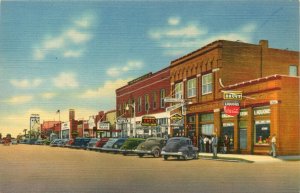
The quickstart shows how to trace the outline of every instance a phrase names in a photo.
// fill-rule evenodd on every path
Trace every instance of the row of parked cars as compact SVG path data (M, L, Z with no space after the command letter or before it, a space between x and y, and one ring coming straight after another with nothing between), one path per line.
M183 137L174 137L167 140L165 138L155 137L151 137L146 139L138 138L100 138L75 138L74 140L60 139L56 139L51 142L49 146L63 147L67 147L81 149L85 149L94 151L120 153L124 155L135 154L141 157L146 155L150 155L154 157L159 157L163 156L166 161L170 157L175 157L178 159L185 159L183 160L192 159L198 159L198 148L193 146L192 142L189 138Z

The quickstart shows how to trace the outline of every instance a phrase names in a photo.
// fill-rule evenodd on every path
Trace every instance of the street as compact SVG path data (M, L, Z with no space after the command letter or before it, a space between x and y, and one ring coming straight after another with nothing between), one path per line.
M136 193L140 192L147 193L196 193L200 192L217 193L238 193L245 192L266 193L270 192L287 193L291 192L295 193L299 193L300 177L300 161L287 161L272 163L259 163L227 162L211 160L197 160L179 161L173 158L167 161L162 158L157 158L147 157L141 158L132 155L126 156L118 154L102 153L90 151L46 146L26 145L18 144L20 145L0 146L0 193L12 193L23 192L27 193L52 192L68 192L72 193L76 192L81 193L91 192L116 193L120 192Z

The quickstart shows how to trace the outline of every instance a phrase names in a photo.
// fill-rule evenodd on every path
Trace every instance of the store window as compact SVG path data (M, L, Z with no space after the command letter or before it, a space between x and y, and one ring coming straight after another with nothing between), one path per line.
M210 74L203 75L202 78L202 95L203 95L207 94L212 93L212 73L208 73Z
M165 89L161 89L160 92L160 107L162 108L166 107L165 106L164 98L166 97Z
M196 116L194 115L189 115L191 116L187 116L187 126L188 136L191 137L195 136L196 135L195 131L196 127Z
M227 122L222 124L221 134L223 138L224 138L226 134L229 138L229 148L232 149L234 148L234 123L232 122Z
M203 124L205 125L201 125L201 131L202 135L206 135L211 136L213 134L214 128L214 124Z
M188 98L193 97L197 96L196 95L196 78L194 78L187 81L187 96Z
M183 97L183 83L181 82L176 84L175 85L175 98L182 99Z
M213 113L209 113L207 114L202 114L200 117L200 121L203 122L210 121L214 121L214 114Z
M239 121L239 127L240 133L239 131L240 135L239 137L240 143L240 149L245 150L243 149L247 149L247 121Z
M255 121L255 136L254 134L255 140L254 138L255 144L260 145L265 145L269 144L270 130L270 120L257 120L259 121Z

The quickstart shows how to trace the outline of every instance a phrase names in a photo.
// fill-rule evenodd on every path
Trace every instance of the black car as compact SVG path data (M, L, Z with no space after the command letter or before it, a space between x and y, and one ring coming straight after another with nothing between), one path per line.
M149 137L151 138L147 138L146 141L138 145L138 147L134 151L139 157L143 157L145 155L151 155L154 157L160 157L161 155L161 149L165 146L166 142L166 140L165 138L155 137Z
M73 144L69 147L73 148L80 149L86 149L88 144L91 139L92 138L75 138Z
M163 148L161 153L164 158L164 160L166 160L170 157L175 157L178 159L182 158L183 159L185 160L190 159L198 159L198 148L193 146L191 139L184 137L173 137L168 140L166 146Z
M124 144L127 139L128 138L110 138L102 148L100 148L100 151L103 152L115 152L115 153L119 152L119 150L123 144Z

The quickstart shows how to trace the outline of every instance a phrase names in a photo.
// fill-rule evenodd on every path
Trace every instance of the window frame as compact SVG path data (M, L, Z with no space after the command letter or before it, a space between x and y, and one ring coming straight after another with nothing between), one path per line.
M193 79L189 79L187 82L187 97L190 98L196 97L197 93L197 85L196 87L197 83L197 79L195 78L191 78ZM190 83L193 83L191 86ZM191 94L190 92L191 90Z
M165 108L165 104L164 99L166 96L166 90L165 89L161 89L160 92L160 108Z
M175 98L179 99L183 99L183 89L184 91L183 86L183 82L179 82L175 84L175 88L174 91L175 89L174 95L175 93Z
M202 95L204 95L211 94L213 90L213 74L211 73L207 73L209 74L202 75L202 81L201 86L202 90L201 88L202 92L201 90ZM210 77L210 81L206 81L208 80L205 78Z

